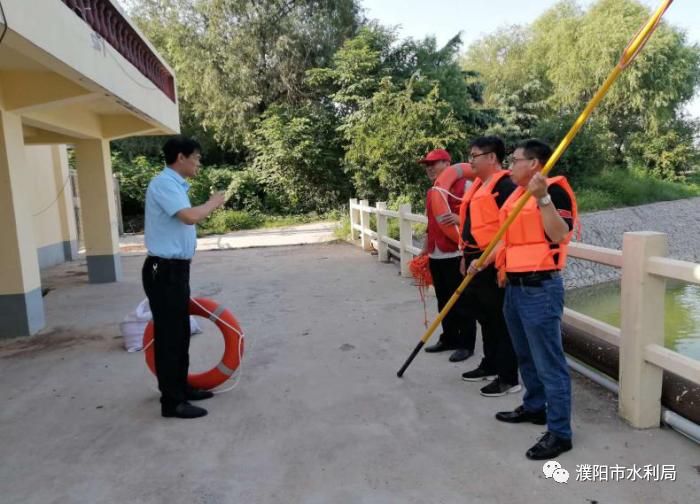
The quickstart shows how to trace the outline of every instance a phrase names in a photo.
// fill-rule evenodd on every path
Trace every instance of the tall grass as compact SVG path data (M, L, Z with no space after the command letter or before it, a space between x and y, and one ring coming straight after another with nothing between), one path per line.
M662 201L666 201L700 196L700 184L690 177L684 182L673 182L661 180L653 177L625 170L614 170L593 178L587 178L573 185L580 212L588 212L628 206L633 206Z

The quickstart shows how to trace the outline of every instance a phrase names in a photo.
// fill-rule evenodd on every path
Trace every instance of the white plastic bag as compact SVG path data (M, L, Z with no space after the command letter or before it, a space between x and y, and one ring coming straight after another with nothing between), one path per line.
M142 300L134 310L128 314L120 324L120 330L124 340L124 345L128 353L142 350L143 334L148 323L152 318L148 298ZM190 324L191 334L197 334L202 332L202 331L195 318L196 317L190 316Z

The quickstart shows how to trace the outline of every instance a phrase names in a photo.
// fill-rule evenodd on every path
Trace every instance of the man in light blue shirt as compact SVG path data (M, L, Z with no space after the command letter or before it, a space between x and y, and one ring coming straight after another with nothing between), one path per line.
M196 233L195 224L203 220L226 201L223 193L216 193L203 205L192 207L187 192L190 186L185 179L196 176L200 166L200 145L195 141L181 136L168 139L163 148L167 167L149 183L146 196L145 221L145 239L148 255L142 270L142 281L153 314L155 366L161 398L161 412L163 417L192 418L200 417L208 414L205 409L191 405L188 401L206 399L214 396L210 391L196 390L187 385L190 334L189 311L190 289L189 285L190 263L196 249Z
M196 246L196 231L194 225L185 224L177 217L178 211L192 207L187 193L190 186L182 176L172 168L167 167L150 182L146 195L145 234L146 245L149 255L170 259L192 259Z

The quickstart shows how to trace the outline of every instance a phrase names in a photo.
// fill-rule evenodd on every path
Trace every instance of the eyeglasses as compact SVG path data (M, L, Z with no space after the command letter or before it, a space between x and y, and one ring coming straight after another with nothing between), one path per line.
M520 161L532 160L535 158L529 158L525 157L521 158L517 158L512 156L510 157L509 158L509 165L511 165L511 166Z
M476 158L493 153L493 151L488 151L490 152L486 152L474 155L470 154L468 157L468 161L471 162L473 162Z

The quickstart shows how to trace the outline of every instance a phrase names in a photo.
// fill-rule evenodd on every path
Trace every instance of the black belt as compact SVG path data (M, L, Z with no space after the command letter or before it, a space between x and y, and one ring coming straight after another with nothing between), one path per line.
M515 285L535 287L541 286L542 282L548 280L558 278L561 276L561 272L556 270L550 271L533 272L521 273L507 273L507 279L510 284Z
M191 263L191 259L179 259L163 258L156 256L148 256L148 260L155 263L163 264L182 265Z

